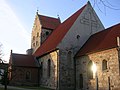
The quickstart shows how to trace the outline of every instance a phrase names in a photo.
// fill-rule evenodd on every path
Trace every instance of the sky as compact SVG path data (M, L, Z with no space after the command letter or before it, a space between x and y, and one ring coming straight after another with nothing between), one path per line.
M10 55L10 51L13 50L13 53L18 53L25 54L27 49L29 49L31 46L31 33L34 21L35 15L36 15L36 11L39 10L39 14L58 18L58 14L62 22L78 10L84 5L86 4L88 0L0 0L0 42L1 42L3 46L2 45L3 55L4 53L3 59L7 61L8 62ZM90 0L91 3L94 9L105 27L106 28L107 28L118 23L120 23L120 0L103 0L107 7L105 8L102 3L97 0L98 1L95 5L93 1L97 1L95 0ZM113 8L115 9L111 9L111 7Z

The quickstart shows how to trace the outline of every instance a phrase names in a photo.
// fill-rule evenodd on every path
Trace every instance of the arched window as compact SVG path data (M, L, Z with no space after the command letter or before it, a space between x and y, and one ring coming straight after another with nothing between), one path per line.
M40 69L40 74L42 78L43 75L43 62L41 62Z
M33 40L35 40L35 36L33 36Z
M107 68L107 62L108 61L104 60L102 62L102 70L106 70Z
M69 66L69 68L71 64L72 66L72 53L73 52L69 51L67 57L67 63Z
M79 88L82 89L83 87L83 76L84 75L80 74L79 79Z
M51 60L49 58L48 63L48 77L50 77L51 71Z
M35 43L33 43L33 47L35 47Z
M50 34L48 33L50 32L46 31L46 36Z
M89 61L87 68L87 71L88 79L93 79L93 75L92 66L93 65L92 61Z
M36 41L36 46L38 46L38 41Z
M31 74L28 70L26 73L26 80L30 80L31 78L30 79L31 75Z
M37 37L39 37L39 32L37 32Z
M77 37L78 41L80 39L80 35L77 35L76 39Z

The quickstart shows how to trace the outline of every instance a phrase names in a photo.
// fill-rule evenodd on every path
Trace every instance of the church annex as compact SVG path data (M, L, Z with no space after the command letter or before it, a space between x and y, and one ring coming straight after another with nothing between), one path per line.
M10 84L13 85L22 85L37 86L41 86L57 90L96 90L96 88L99 88L99 90L119 90L120 86L120 82L119 78L120 78L119 72L120 74L119 48L120 26L120 24L115 25L109 28L105 29L102 23L89 2L81 8L63 22L61 22L59 17L57 18L41 15L37 12L35 17L34 24L32 29L31 38L31 48L27 50L27 54L19 54L11 52L9 64L9 70L11 71L9 74ZM97 68L97 73L95 73L91 70L93 63L96 64ZM97 79L96 77L97 74Z

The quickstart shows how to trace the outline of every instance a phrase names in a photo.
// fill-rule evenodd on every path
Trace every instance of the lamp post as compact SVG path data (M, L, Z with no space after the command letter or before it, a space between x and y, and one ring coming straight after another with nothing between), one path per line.
M94 75L96 79L96 90L98 90L98 86L99 88L98 83L98 78L97 71L97 67L95 63L93 61L92 70Z
M98 80L97 71L96 73L96 90L98 90L98 86L99 88L98 84Z

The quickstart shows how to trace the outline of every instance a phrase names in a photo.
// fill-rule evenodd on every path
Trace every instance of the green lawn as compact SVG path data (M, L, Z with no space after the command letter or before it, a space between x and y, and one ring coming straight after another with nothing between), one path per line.
M5 89L0 87L0 90L4 90ZM9 90L16 90L14 89L6 89Z
M20 88L32 89L39 90L51 90L43 87L32 87L24 86L20 86Z
M52 90L54 89L50 89L43 87L32 87L24 86L20 86L20 88L32 89L39 90Z
M52 90L50 89L49 89L41 87L18 87L21 88L31 89L38 90ZM8 88L7 90L15 90L17 89L12 89ZM4 88L0 87L0 90L4 90Z

